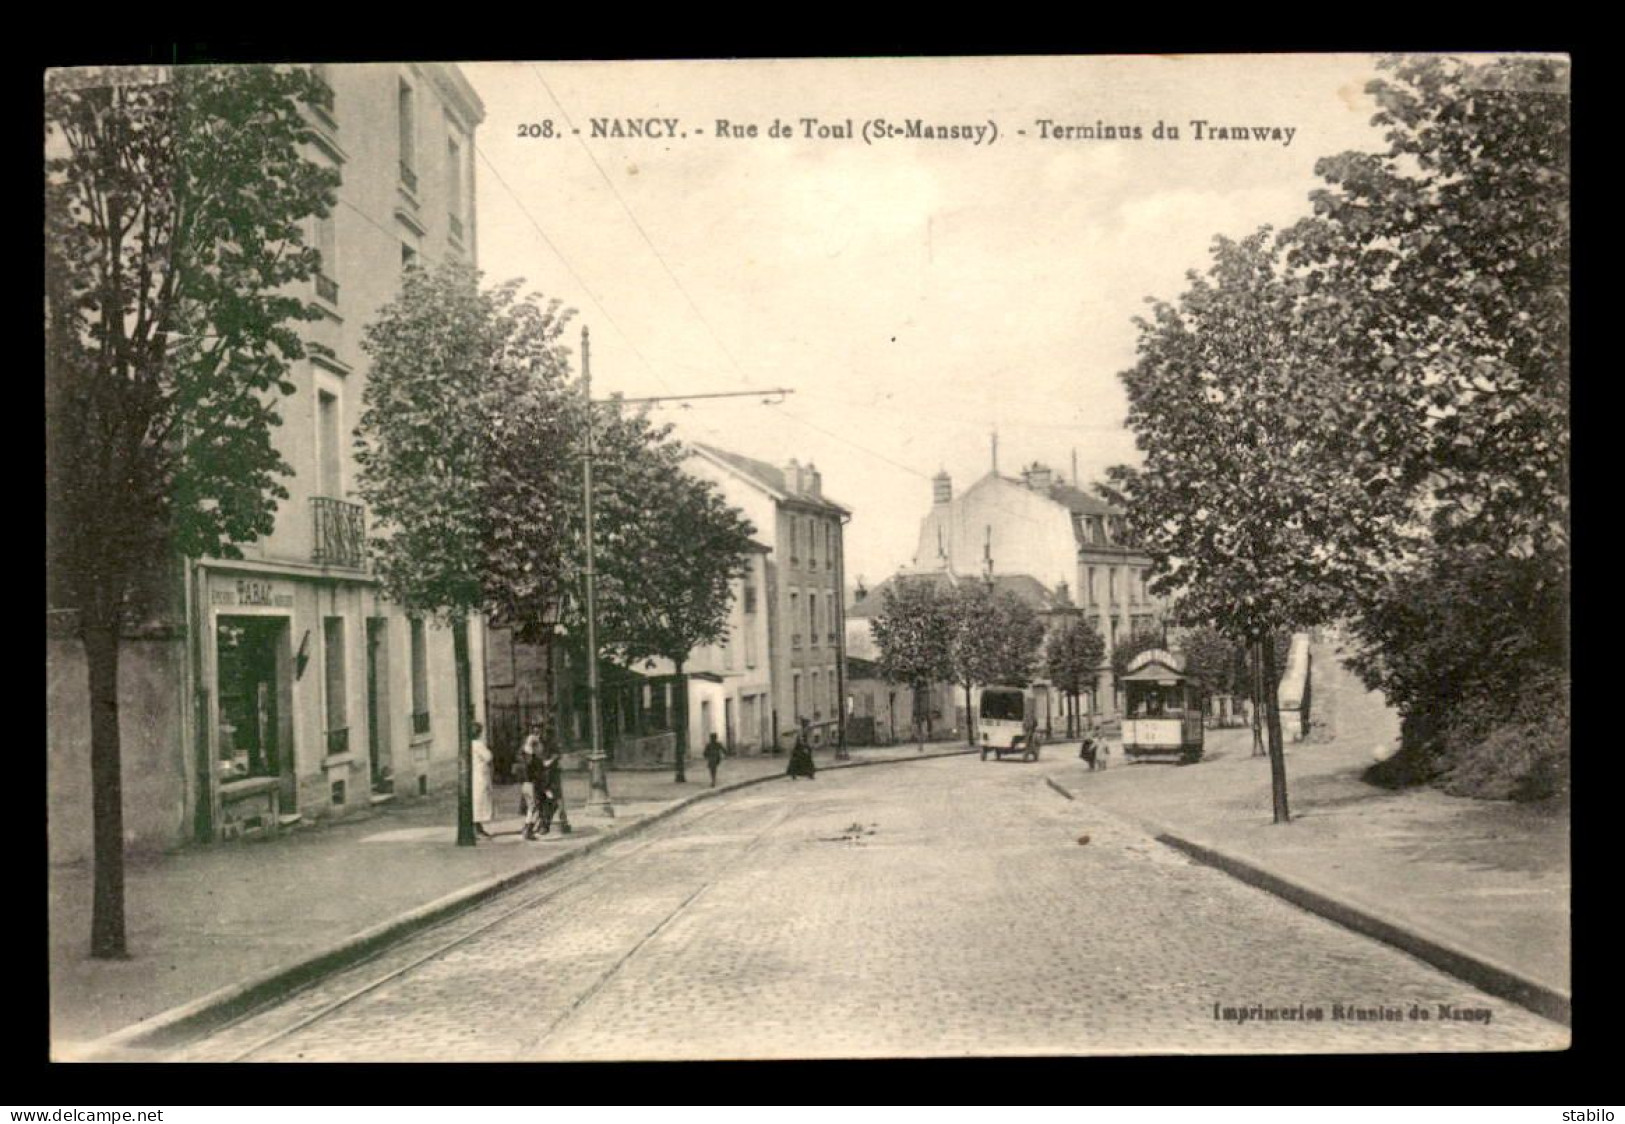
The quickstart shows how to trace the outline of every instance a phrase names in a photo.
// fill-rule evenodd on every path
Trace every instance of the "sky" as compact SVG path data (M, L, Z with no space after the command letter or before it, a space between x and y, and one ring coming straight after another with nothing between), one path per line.
M479 264L490 282L514 278L578 311L569 338L589 327L594 397L752 393L656 408L681 436L779 464L793 458L818 465L825 494L848 508L846 580L874 583L912 563L919 523L931 505L931 476L945 469L959 492L990 471L995 431L999 470L1008 476L1039 460L1087 486L1113 464L1138 460L1119 374L1135 361L1136 325L1148 298L1177 299L1190 269L1205 269L1214 236L1239 237L1307 215L1319 157L1383 145L1364 86L1376 71L1367 56L1255 56L473 63L461 68L486 105L475 160ZM608 132L656 119L640 136L593 135L595 120ZM909 122L951 132L947 138L906 135ZM1213 134L1238 125L1248 129L1245 141Z

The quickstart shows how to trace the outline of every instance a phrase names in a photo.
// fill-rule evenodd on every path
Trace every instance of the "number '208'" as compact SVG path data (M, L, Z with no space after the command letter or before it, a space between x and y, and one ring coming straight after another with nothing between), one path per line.
M540 122L522 123L518 124L518 137L523 138L548 138L555 135L553 122L549 119Z

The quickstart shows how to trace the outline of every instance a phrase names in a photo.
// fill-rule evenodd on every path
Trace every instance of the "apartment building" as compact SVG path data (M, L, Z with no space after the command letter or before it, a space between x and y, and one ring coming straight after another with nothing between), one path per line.
M780 467L705 444L695 444L685 469L718 485L730 504L741 509L758 529L757 536L771 551L765 556L764 591L771 691L755 713L758 727L765 721L764 747L788 748L804 720L814 746L833 744L840 736L846 632L842 591L844 556L843 529L852 512L822 494L822 475L812 463L802 465L793 459Z
M409 618L389 603L370 570L365 548L369 514L357 500L353 440L368 373L362 334L380 307L396 294L405 267L446 256L475 259L474 137L485 113L480 99L456 67L431 63L317 66L334 97L330 110L310 112L310 157L339 169L342 179L331 215L311 222L307 237L321 252L322 268L305 294L323 315L303 326L308 355L291 369L274 441L292 470L272 534L241 547L241 559L178 559L169 600L173 609L130 654L125 695L127 825L135 848L231 838L424 794L456 782L457 721L451 632L432 621ZM88 769L88 723L66 703L77 684L69 647L48 648L52 859L82 857L90 841L87 792L71 779ZM475 718L483 712L482 622L471 623Z

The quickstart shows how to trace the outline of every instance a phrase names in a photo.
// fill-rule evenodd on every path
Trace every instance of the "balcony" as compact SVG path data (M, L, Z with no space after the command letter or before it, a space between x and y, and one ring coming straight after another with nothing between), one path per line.
M315 277L315 290L318 298L332 305L337 305L339 296L339 287L337 282L323 274L319 273Z
M314 520L314 531L312 561L324 565L360 569L365 568L366 556L364 506L328 497L312 497L311 502Z

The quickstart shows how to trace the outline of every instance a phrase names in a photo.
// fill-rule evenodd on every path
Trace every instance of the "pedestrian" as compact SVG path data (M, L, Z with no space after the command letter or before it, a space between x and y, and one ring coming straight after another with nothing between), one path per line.
M535 830L540 821L540 809L537 801L535 779L540 770L541 740L541 726L533 722L521 747L520 755L515 764L515 771L521 782L521 795L520 814L524 818L523 839L530 840L535 839Z
M1037 745L1037 726L1036 713L1029 702L1029 710L1023 721L1023 744L1025 749L1031 750Z
M540 764L537 797L540 808L540 834L550 834L552 821L562 805L563 791L561 756L556 748L549 744L540 757Z
M494 768L494 756L482 736L484 727L476 721L471 728L471 751L473 767L473 787L472 796L474 829L478 837L493 838L485 825L494 818L493 776Z
M804 776L810 779L816 779L816 769L810 745L807 738L808 724L804 719L797 733L788 764L787 775L794 779Z
M711 777L711 787L715 787L719 765L724 753L724 748L713 731L704 749L704 757Z

